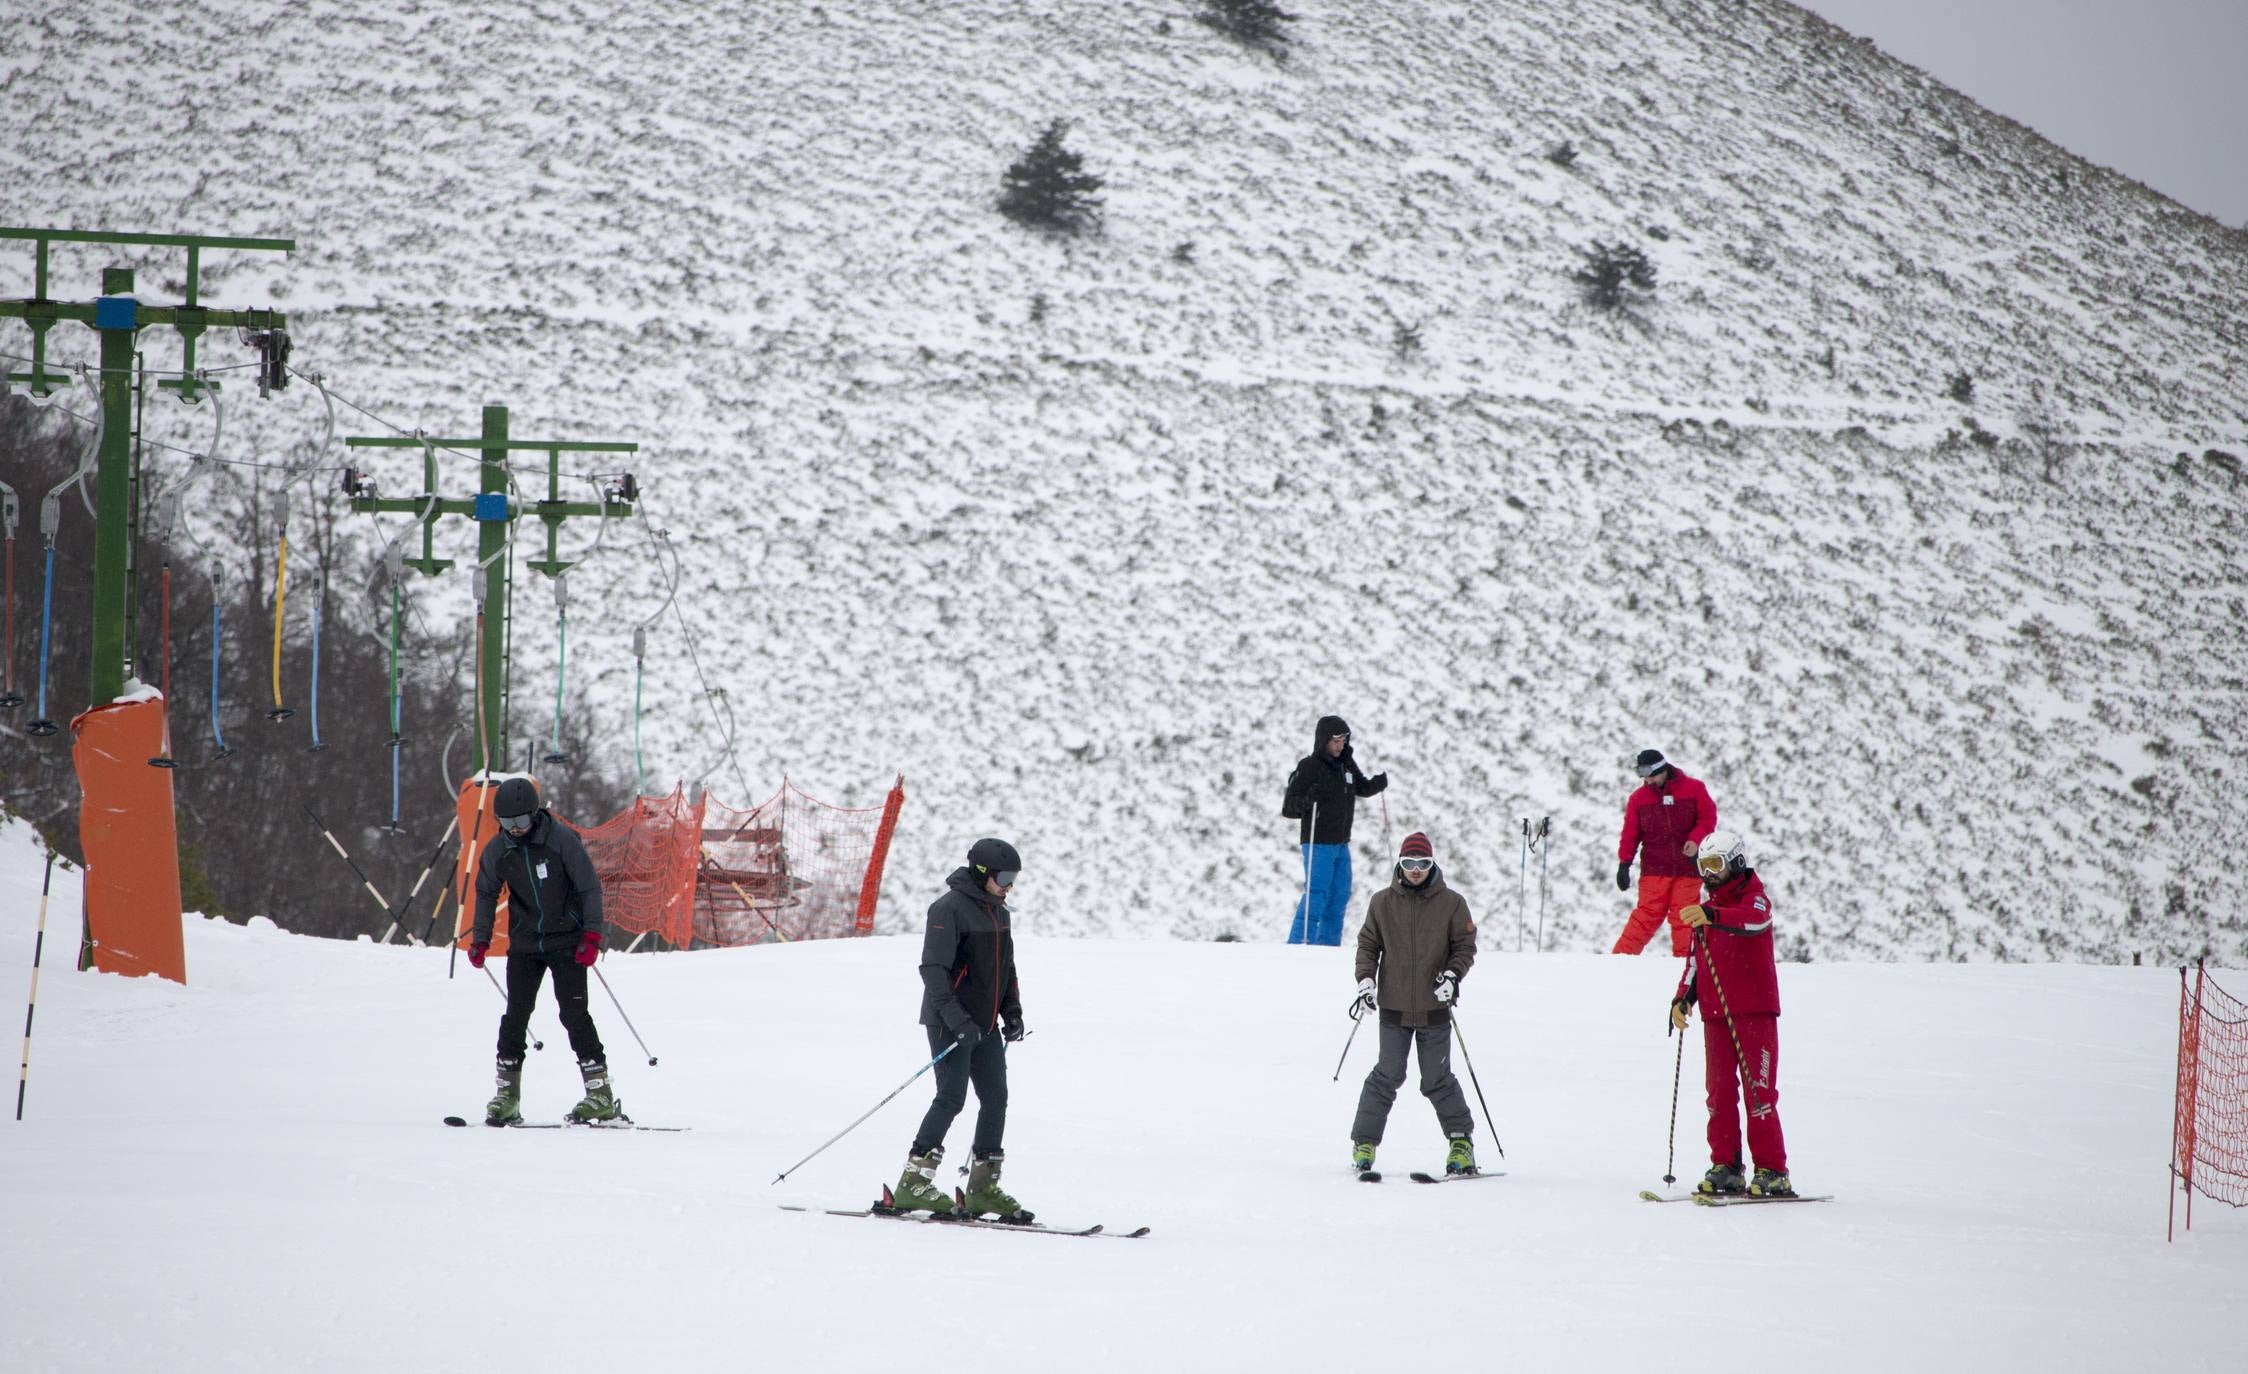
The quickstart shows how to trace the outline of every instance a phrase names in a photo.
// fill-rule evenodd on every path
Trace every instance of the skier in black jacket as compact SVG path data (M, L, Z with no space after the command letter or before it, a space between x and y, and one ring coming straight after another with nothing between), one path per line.
M964 1106L971 1081L979 1103L964 1213L1028 1222L1032 1216L1000 1187L1007 1099L1005 1046L1024 1035L1007 898L1021 868L1018 852L1005 841L986 837L971 845L966 865L947 876L946 891L929 909L919 971L923 986L920 1016L935 1062L936 1095L917 1133L893 1198L901 1210L950 1213L954 1201L931 1182L943 1155L943 1137Z
M1387 787L1387 772L1366 777L1353 759L1349 728L1341 717L1329 715L1317 721L1313 752L1299 762L1288 780L1281 815L1299 821L1299 838L1303 853L1305 890L1296 907L1288 939L1289 944L1339 945L1351 888L1349 846L1356 798L1376 795Z
M586 1095L569 1113L574 1121L616 1120L623 1116L605 1060L605 1051L588 1010L587 970L599 956L604 926L601 887L581 838L542 808L534 781L522 776L500 782L492 801L500 832L478 857L470 964L482 969L494 934L497 898L504 884L509 902L506 1004L499 1030L496 1095L487 1106L486 1125L505 1126L520 1123L520 1087L527 1028L543 975L552 977L559 1013L585 1081Z

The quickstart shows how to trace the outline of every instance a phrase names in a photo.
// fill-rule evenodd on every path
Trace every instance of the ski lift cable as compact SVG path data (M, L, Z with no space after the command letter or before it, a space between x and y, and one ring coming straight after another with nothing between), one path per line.
M671 568L665 568L659 555L655 561L669 591L665 607L671 610L679 626L690 660L707 702L722 700L722 694L712 689L695 647L695 641L677 604L679 577L679 554L673 548ZM731 720L720 716L717 706L711 706L714 721L722 731L722 759L731 760L743 795L748 795L749 791L736 751ZM669 547L667 531L655 531L649 521L647 503L644 499L636 508L644 529L650 536L652 554L659 547ZM698 778L706 777L718 766L715 760Z

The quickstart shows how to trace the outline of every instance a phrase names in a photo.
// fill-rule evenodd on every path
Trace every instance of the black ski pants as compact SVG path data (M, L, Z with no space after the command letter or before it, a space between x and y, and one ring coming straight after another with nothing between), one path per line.
M919 1156L942 1144L947 1131L964 1106L971 1081L979 1103L971 1151L977 1158L1001 1151L1008 1103L1005 1051L1006 1043L997 1028L985 1032L972 1050L955 1050L935 1063L936 1095L916 1135L912 1153ZM934 1026L926 1027L932 1056L941 1052L954 1041L949 1032Z
M551 975L560 1018L579 1063L605 1063L605 1052L588 1009L588 968L576 963L573 950L545 953L510 953L506 962L507 1004L499 1027L498 1057L521 1061L525 1056L528 1024L536 1002L542 975Z

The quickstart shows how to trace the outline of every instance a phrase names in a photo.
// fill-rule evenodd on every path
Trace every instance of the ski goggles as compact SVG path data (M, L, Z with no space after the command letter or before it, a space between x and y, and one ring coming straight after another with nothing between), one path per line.
M1401 871L1408 873L1420 873L1428 871L1433 867L1434 861L1430 858L1415 857L1400 859L1397 864Z
M990 874L991 880L998 886L1002 888L1012 888L1019 876L1019 870L1002 870Z
M534 819L532 813L514 816L499 816L498 822L502 829L512 834L520 835L529 829Z

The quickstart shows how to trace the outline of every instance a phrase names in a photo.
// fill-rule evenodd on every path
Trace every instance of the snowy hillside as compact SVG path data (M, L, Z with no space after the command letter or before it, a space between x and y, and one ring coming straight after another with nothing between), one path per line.
M1192 22L1193 4L543 4L395 11L315 5L65 3L16 23L0 60L8 223L296 237L297 254L207 254L206 299L290 309L302 365L393 425L462 435L486 400L513 404L517 435L639 440L649 520L680 553L680 599L651 629L650 772L757 801L780 779L866 805L902 770L910 794L884 894L885 929L915 927L932 881L979 832L1006 833L1029 858L1022 906L1042 934L1279 937L1297 871L1279 788L1319 713L1347 716L1369 764L1392 771L1388 834L1426 827L1499 948L1513 948L1520 817L1554 816L1552 942L1604 949L1625 905L1607 882L1629 751L1668 748L1754 839L1798 954L1865 959L2248 959L2248 917L2221 886L2242 847L2244 453L2248 453L2248 239L2077 159L1786 3L1300 3L1294 55L1278 64ZM658 555L637 523L573 577L572 662L629 767L633 628L663 608ZM1068 245L1028 235L992 211L1000 171L1056 116L1107 189L1106 234ZM1590 310L1567 275L1595 241L1640 245L1660 272L1654 299L1630 318ZM229 412L238 455L301 456L320 414L301 389ZM552 691L536 592L518 634L521 702ZM161 405L150 433L205 447L210 417ZM106 253L62 251L56 292L86 296ZM1385 840L1379 807L1361 814L1361 889ZM0 294L29 292L29 251L0 252ZM467 606L461 573L422 594L433 618ZM419 489L402 458L374 464L390 496Z
M1467 980L1461 1026L1506 1159L1479 1127L1484 1160L1507 1176L1471 1187L1420 1188L1402 1175L1442 1159L1434 1116L1410 1089L1393 1112L1379 1187L1348 1177L1348 1120L1371 1053L1363 1036L1336 1084L1349 981L1339 952L1266 946L1032 939L1021 950L1029 1038L1012 1051L1008 1185L1051 1219L1152 1227L1128 1242L942 1231L781 1210L864 1204L896 1171L928 1092L926 1078L781 1185L772 1179L910 1075L923 1058L910 937L607 959L601 968L660 1062L649 1068L605 997L595 1007L630 1112L685 1134L455 1131L438 1122L483 1102L499 999L463 965L448 982L443 953L328 941L190 918L189 987L68 971L76 883L63 874L53 902L23 1122L0 1121L0 1331L21 1374L224 1371L897 1370L944 1350L987 1371L1349 1371L1425 1362L1610 1374L1739 1370L1749 1329L1757 1367L1855 1371L2238 1369L2248 1325L2236 1296L2248 1253L2248 1216L2202 1200L2191 1232L2163 1241L2177 979L2172 969L1818 965L1785 969L1783 1108L1796 1180L1833 1203L1731 1212L1637 1201L1664 1173L1673 1043L1658 1030L1672 965L1586 956L1487 954ZM14 983L29 965L38 870L20 824L0 833L0 966ZM551 1010L539 1011L525 1107L551 1120L579 1091ZM1691 1064L1676 1168L1699 1172Z

